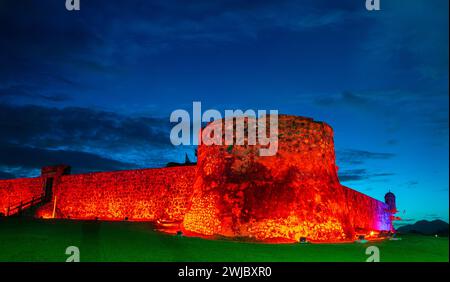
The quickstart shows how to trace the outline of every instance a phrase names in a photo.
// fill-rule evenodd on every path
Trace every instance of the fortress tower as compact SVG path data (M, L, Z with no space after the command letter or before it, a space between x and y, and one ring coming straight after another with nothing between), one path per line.
M385 196L385 202L388 206L389 211L394 214L395 213L397 212L396 205L396 199L395 195L391 192L389 191Z
M299 240L302 236L312 241L335 241L352 240L356 233L368 233L374 230L391 230L389 214L385 212L387 208L385 204L341 185L338 180L332 128L325 123L302 117L279 115L278 153L274 156L262 157L258 155L259 145L253 146L244 145L240 146L212 146L200 145L198 151L198 163L192 201L183 223L185 231L206 235L217 235L233 237L250 237L260 240ZM207 126L225 126L221 119Z

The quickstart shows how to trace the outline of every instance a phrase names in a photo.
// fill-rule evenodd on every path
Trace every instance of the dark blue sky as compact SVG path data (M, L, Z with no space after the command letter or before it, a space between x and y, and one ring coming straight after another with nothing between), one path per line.
M380 200L389 188L396 194L404 223L421 218L448 220L449 173L448 104L448 0L381 1L382 11L367 12L364 0L327 1L119 1L81 0L81 12L65 11L64 0L48 0L32 1L0 0L0 178L35 176L43 163L70 162L76 172L162 166L169 161L183 161L185 151L193 157L193 148L173 148L169 141L169 114L176 109L191 109L193 101L201 101L204 109L277 109L281 113L309 116L327 122L334 128L337 160L341 182Z

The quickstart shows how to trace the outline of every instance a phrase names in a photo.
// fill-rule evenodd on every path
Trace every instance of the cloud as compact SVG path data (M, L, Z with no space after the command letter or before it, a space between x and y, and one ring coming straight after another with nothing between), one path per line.
M117 113L78 107L54 108L32 105L22 105L0 104L0 143L1 147L0 158L0 168L9 173L13 173L12 168L19 167L25 170L37 169L46 164L65 163L75 167L77 171L126 169L132 167L147 167L164 166L167 162L179 160L182 148L174 147L170 142L169 136L171 125L168 119L149 116L125 116Z
M380 89L371 91L367 90L361 91L346 91L333 95L324 95L317 97L311 97L311 102L316 106L329 108L331 107L344 109L347 108L354 113L360 113L366 117L371 116L387 125L386 129L392 133L398 131L398 127L407 121L407 128L416 130L427 131L436 139L443 138L448 138L449 119L448 118L448 90L436 89L432 87L425 90Z
M22 105L0 104L0 129L2 133L0 141L12 143L25 144L40 147L62 147L69 146L73 148L79 148L96 145L110 149L125 148L136 145L169 146L170 142L168 135L170 125L167 119L151 117L127 117L116 113L77 107L54 108L32 105L20 106Z
M367 108L374 108L376 105L374 100L369 97L349 91L344 91L336 95L328 95L324 97L316 97L312 100L316 105L324 107L337 106L348 106L360 109L362 108L366 109Z
M57 94L43 94L38 87L32 87L24 85L15 85L7 87L0 87L0 98L4 101L16 101L19 99L31 100L32 101L41 100L45 102L54 102L58 103L63 102L70 100L70 97L67 95L59 93Z
M336 150L337 165L338 164L344 168L358 166L366 166L366 162L373 160L389 160L397 155L390 153L373 152L362 150L348 149ZM338 171L339 178L341 182L358 181L367 180L376 178L378 182L379 181L384 181L388 177L395 175L395 173L391 172L373 172L365 168L356 168L352 169L346 169Z
M380 178L387 177L395 175L394 173L368 173L366 169L351 169L353 170L349 170L339 171L338 173L340 181L344 182L357 181L366 180L374 178Z
M444 90L429 91L426 93L421 90L412 90L400 89L384 88L386 89L369 90L343 91L334 95L329 93L325 96L312 96L313 102L319 106L331 106L335 105L344 106L362 109L369 109L375 112L389 112L396 108L401 112L408 111L423 110L430 106L435 106L435 102L449 97Z
M357 165L362 164L369 160L386 160L395 157L395 154L391 153L387 153L373 152L361 150L349 149L345 149L341 150L337 150L336 154L337 162L347 165Z
M366 171L365 169L356 169L354 170L350 170L339 172L339 177L340 181L356 181L365 179Z
M20 146L2 144L0 148L0 157L1 165L4 166L25 171L30 169L34 169L49 165L68 164L73 168L73 172L78 173L93 171L105 171L135 168L138 166L131 164L122 162L106 158L93 154L79 151L61 150L52 150Z
M337 163L342 165L344 167L349 167L360 166L365 165L367 161L374 160L387 160L395 157L395 154L389 153L372 152L363 150L348 149L336 150L336 155ZM395 173L389 172L374 172L370 171L365 168L356 168L354 169L346 169L338 171L339 180L343 182L368 180L376 178L378 181L383 180L387 177L395 175Z
M398 144L398 140L396 139L390 139L386 141L386 144L392 146L396 145Z
M419 183L418 181L409 181L406 183L406 187L410 189L416 188Z
M76 16L66 11L61 3L54 1L37 2L36 1L7 1L0 10L0 32L4 40L0 50L8 54L8 66L15 62L13 72L28 67L34 69L46 69L57 66L64 69L60 61L85 62L84 66L106 66L106 69L138 62L141 58L183 46L208 46L220 43L240 42L243 38L248 39L256 38L268 31L281 30L293 32L307 31L325 26L335 25L359 18L366 13L356 12L364 6L347 1L337 4L317 1L197 1L190 6L181 1L131 1L115 3L110 5L109 1L85 1L83 8ZM0 74L7 73L5 68Z
M434 220L442 220L442 217L435 213L431 213L429 214L425 214L425 219Z
M371 31L371 38L366 43L366 47L372 57L380 62L387 62L398 74L415 76L417 84L426 81L443 82L448 81L448 1L444 0L439 0L431 2L424 0L418 0L410 5L406 5L400 1L386 1L382 14L379 15L377 23Z
M414 222L417 220L414 218L402 218L402 221L407 222Z

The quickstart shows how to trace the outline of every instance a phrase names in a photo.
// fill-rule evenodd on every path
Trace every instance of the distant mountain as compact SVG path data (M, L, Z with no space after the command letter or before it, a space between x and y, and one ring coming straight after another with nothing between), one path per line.
M413 224L407 225L397 228L397 232L402 233L416 233L428 235L432 235L436 234L441 235L447 235L448 237L449 231L449 225L448 223L441 220L432 220L434 221L421 220Z

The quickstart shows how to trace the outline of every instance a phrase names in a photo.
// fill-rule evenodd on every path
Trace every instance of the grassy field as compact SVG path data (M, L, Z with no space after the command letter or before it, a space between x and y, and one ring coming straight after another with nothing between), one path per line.
M44 221L15 218L0 219L0 261L39 262L64 262L68 256L64 253L68 246L77 246L80 250L81 261L122 262L151 262L160 261L169 262L173 261L182 262L208 262L212 261L235 262L253 261L258 262L364 262L368 256L364 251L368 246L375 245L380 249L380 261L385 262L449 262L448 248L450 244L448 238L435 238L430 236L412 235L404 235L400 241L385 241L373 243L319 244L284 244L280 245L207 240L203 239L173 236L153 231L152 226L147 223L114 222Z

